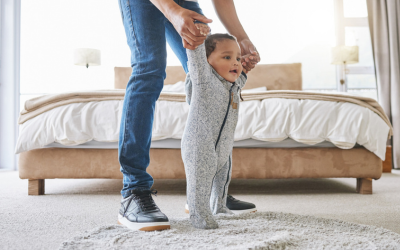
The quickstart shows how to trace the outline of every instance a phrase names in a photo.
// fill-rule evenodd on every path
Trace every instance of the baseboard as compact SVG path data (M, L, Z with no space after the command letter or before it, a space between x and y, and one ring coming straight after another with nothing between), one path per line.
M386 152L385 161L383 161L383 173L391 173L392 167L392 148L391 146L387 146Z

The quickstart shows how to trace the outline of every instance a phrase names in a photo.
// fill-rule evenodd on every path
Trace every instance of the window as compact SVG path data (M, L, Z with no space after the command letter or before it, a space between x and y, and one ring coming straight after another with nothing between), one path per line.
M355 46L354 45L359 46L359 63L348 65L348 71L346 75L347 88L349 93L360 95L377 99L376 81L375 76L371 41L368 22L366 0L334 0L335 6L336 31L337 39L337 45ZM343 71L342 66L337 66L338 78L339 80L341 77L339 72Z

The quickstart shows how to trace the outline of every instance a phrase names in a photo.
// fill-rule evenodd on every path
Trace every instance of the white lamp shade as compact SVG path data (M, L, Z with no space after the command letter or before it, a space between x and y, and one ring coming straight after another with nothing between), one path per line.
M338 46L332 48L332 64L351 64L358 63L359 61L359 47L357 46Z
M101 55L100 50L95 49L83 48L79 48L74 50L74 65L89 66L97 66L101 65Z

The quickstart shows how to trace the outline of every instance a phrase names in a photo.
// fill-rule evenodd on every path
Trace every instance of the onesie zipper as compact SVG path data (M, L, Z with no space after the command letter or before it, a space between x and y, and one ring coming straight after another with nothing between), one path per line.
M233 84L230 89L229 92L229 98L227 110L222 124L220 129L219 133L215 146L215 151L217 148L217 146L223 129L225 125L226 121L230 108L232 97L232 90L234 86L234 84ZM213 178L212 183L214 182L215 177L217 173L216 172ZM226 188L226 182L224 186L224 193L226 189ZM229 179L229 175L230 169L228 173L228 177L227 182ZM212 188L210 191L210 195L211 197Z
M232 99L233 101L232 94L232 90L234 86L234 84L233 84L230 89L229 92L229 98L227 110L222 124L220 129L219 133L215 146L215 151L217 148L218 142L219 142L222 131L225 125L228 114L230 109L231 101Z

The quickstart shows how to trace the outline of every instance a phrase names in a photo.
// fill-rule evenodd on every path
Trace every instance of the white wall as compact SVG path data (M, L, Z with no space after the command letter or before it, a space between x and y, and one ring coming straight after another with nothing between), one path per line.
M114 66L130 66L130 52L126 42L126 38L117 1L93 0L21 0L21 101L43 94L67 91L113 88ZM332 0L283 0L279 1L271 0L235 0L237 11L243 26L261 54L261 63L286 63L301 62L303 73L303 88L336 88L335 71L335 66L330 64L330 50L335 41L333 4ZM74 48L87 47L101 50L101 66L87 68L73 65L73 54ZM214 20L210 27L213 33L226 32L214 11L211 1L201 0L200 5L205 15ZM168 47L167 65L180 65L179 61Z

